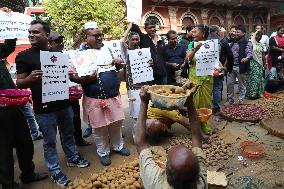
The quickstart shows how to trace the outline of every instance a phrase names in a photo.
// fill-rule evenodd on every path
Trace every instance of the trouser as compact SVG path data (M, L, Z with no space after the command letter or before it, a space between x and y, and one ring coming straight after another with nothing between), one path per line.
M129 108L131 120L132 124L131 122L131 129L134 143L135 141L136 125L136 124L138 117L140 108L141 100L139 93L140 93L140 89L132 89L127 91L128 95L129 98L134 97L135 97L135 101L129 101Z
M36 121L34 113L29 103L27 103L21 107L22 110L26 118L26 119L28 122L29 127L32 138L33 139L35 139L39 134L38 125Z
M276 81L270 80L269 80L266 85L265 90L270 93L274 93L276 92L284 89L284 84Z
M240 75L239 70L233 70L232 72L228 74L228 80L227 84L228 94L228 101L229 103L233 103L234 101L234 84L236 80L236 78L238 78L239 92L239 96L238 101L241 102L244 100L246 92L246 87L247 73L243 73L241 74Z
M60 172L59 157L56 148L56 142L57 126L61 136L61 141L62 147L69 161L74 161L79 157L78 152L75 145L74 136L73 116L73 112L71 106L69 107L55 112L42 114L37 114L36 117L38 121L40 127L43 134L43 143L44 155L45 161L49 170L53 174L57 174Z
M154 77L154 84L159 85L167 85L167 76L166 75L164 76L160 76Z
M0 108L0 124L1 122L0 131L0 183L4 186L8 187L10 185L14 182L14 170L13 147L17 148L16 149L16 153L21 171L21 178L24 179L33 175L35 167L33 161L32 162L34 152L34 148L33 144L27 123L24 115L19 107L7 107L3 108Z
M94 129L94 141L96 145L98 155L102 157L110 154L110 145L112 146L112 150L116 151L120 151L123 147L123 142L121 128L123 120L120 120L103 127L97 128Z
M221 75L217 77L212 77L214 78L213 81L213 109L219 111L220 109L220 105L222 98L223 82L223 75Z
M83 140L82 135L81 123L80 112L80 107L79 100L75 100L77 101L72 101L71 104L74 116L73 117L74 133L74 138L76 143L80 143Z

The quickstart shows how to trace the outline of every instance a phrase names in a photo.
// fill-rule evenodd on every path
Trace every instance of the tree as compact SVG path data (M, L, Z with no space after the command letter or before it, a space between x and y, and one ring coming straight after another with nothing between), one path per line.
M98 23L98 25L105 35L109 35L114 39L119 37L123 32L126 24L125 13L125 9L124 3L120 0L59 0L45 0L43 5L50 20L49 20L54 30L58 31L68 39L73 39L79 35L82 36L83 27L84 23L90 21L94 21Z

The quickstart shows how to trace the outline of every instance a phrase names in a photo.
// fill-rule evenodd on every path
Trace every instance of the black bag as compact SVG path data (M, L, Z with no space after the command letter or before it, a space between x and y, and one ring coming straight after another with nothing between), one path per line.
M189 63L186 62L182 68L181 69L181 77L186 78L190 77L189 76Z

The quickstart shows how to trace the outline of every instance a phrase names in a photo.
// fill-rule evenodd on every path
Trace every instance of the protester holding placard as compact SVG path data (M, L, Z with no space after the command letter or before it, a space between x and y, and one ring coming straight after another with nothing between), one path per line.
M207 40L209 33L209 27L205 25L201 24L202 25L196 25L192 32L193 36L194 42L191 42L188 46L188 51L187 56L188 60L191 65L189 75L189 80L196 83L196 84L201 85L200 86L195 94L193 99L195 104L196 109L197 108L211 108L212 104L212 95L213 83L213 79L212 75L201 76L197 76L196 73L196 62L195 53L199 50L202 45L203 44L199 41L203 41Z
M99 157L101 162L105 167L111 164L110 153L111 149L123 156L129 156L130 154L129 150L124 146L121 129L122 123L125 117L119 92L120 82L117 71L122 68L122 59L108 59L109 56L112 57L111 50L102 44L103 36L102 31L98 28L97 24L93 24L91 28L87 22L84 27L85 31L86 50L89 49L93 51L94 55L94 63L97 64L98 69L93 71L93 75L79 77L75 73L70 73L71 77L71 81L81 84L84 92L82 104L83 106L84 121L92 126L94 135L94 139Z
M72 109L68 100L62 100L46 103L42 103L42 79L43 71L41 70L40 51L48 51L48 39L50 31L50 27L46 22L38 20L33 20L29 29L29 40L32 46L32 47L18 54L16 58L17 74L17 86L20 88L31 88L32 92L34 111L44 138L43 146L44 150L44 157L48 168L52 175L51 177L54 182L60 186L64 186L68 184L69 180L61 171L59 163L59 157L56 148L56 141L57 125L61 135L61 142L64 151L68 159L67 165L70 166L83 168L88 166L89 162L80 157L75 144L74 137L73 114Z
M73 117L74 131L74 136L75 142L77 146L87 146L92 144L88 142L83 139L82 134L81 124L80 111L80 105L79 100L70 101L74 115ZM54 51L62 52L64 48L64 36L60 35L58 32L54 31L50 33L49 40L49 45L51 50ZM71 88L78 91L79 86L75 86Z
M150 19L145 22L144 27L145 25L145 30L147 34L142 33L138 25L134 24L132 24L132 26L131 31L134 32L138 33L140 37L140 47L142 48L146 48L150 47L151 54L153 61L154 82L154 84L158 84L163 85L167 84L167 80L166 65L163 55L165 44L161 37L157 34L156 33L156 24L155 20Z

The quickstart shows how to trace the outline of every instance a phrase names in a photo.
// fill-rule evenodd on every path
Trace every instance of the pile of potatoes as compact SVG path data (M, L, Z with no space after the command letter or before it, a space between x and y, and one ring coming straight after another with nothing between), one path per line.
M139 164L137 159L132 162L123 165L117 168L108 168L97 174L94 174L89 178L85 180L80 179L80 180L68 184L67 189L142 189L144 188L141 178L140 180L139 168Z
M216 166L219 161L226 160L233 156L233 148L229 145L225 144L223 140L219 138L217 134L215 133L210 136L208 142L203 144L202 148L206 156L206 166L210 167L212 166ZM177 136L170 139L170 146L178 145L182 144L191 149L192 147L192 139L187 135L180 135L182 136Z
M284 115L284 99L259 99L251 102L250 103L260 107L265 111L266 115L266 117L270 118L271 117L280 116Z
M161 89L157 89L152 92L154 92L161 95L165 96L169 96L176 97L185 96L186 94L186 90L184 88L176 86L174 86L170 87Z
M81 179L68 184L67 189L144 189L143 183L140 177L139 168L139 162L137 158L133 161L125 164L119 167L115 168L109 168L105 169L99 173L91 175L91 177L85 180ZM154 158L156 162L161 168L165 168L166 162L166 155L163 150L157 147L153 147L151 151L152 151Z

